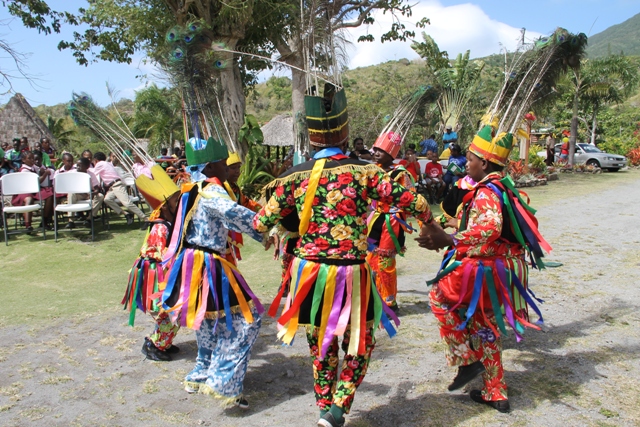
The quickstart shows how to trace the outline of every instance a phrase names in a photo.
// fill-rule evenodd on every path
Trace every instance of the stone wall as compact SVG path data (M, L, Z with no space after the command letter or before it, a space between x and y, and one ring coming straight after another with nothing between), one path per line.
M55 143L53 136L43 121L38 117L36 113L26 100L21 94L15 94L0 112L0 142L6 141L10 143L13 138L26 136L28 139L31 146L41 138L45 136Z

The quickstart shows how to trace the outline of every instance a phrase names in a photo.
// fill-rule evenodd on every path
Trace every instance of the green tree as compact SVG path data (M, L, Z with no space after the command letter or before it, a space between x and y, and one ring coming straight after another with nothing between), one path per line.
M332 82L340 85L342 68L346 57L340 37L340 31L374 23L373 13L379 11L390 14L394 18L390 30L381 36L381 41L402 40L415 36L414 32L406 29L401 17L410 17L412 13L408 0L304 0L287 0L280 5L282 13L279 26L271 27L268 36L280 55L280 59L292 68L292 104L294 117L305 117L304 97L311 85L312 77L309 72L320 74ZM374 37L370 34L360 37L358 41L373 41ZM298 119L294 121L295 133L300 134ZM428 24L428 20L424 18L417 23L420 27ZM305 151L308 147L296 146L297 151ZM297 145L305 140L299 137Z
M471 100L477 98L478 90L483 70L485 65L483 61L475 60L470 60L470 51L468 50L463 54L459 54L454 61L450 61L448 53L440 50L436 42L428 34L422 33L424 42L413 42L412 49L424 59L427 72L427 78L440 93L436 103L439 113L439 123L440 131L444 131L444 126L449 125L456 129L464 128L463 121L470 126L473 132L476 106L468 108ZM463 140L463 136L459 134L459 140Z
M54 137L57 144L58 150L67 149L74 140L72 139L76 132L75 128L69 126L68 122L66 117L62 117L54 118L50 115L48 115L46 120L46 124L49 129Z
M621 55L610 55L610 56L593 60L585 60L582 73L584 78L579 95L580 108L591 115L591 144L595 143L598 124L598 113L607 105L623 103L633 93L639 84L638 66L628 57Z
M134 110L131 124L131 128L136 137L149 139L148 152L158 154L161 147L171 148L175 139L182 136L181 104L179 95L173 90L165 88L158 88L155 84L137 92L134 102Z
M76 15L66 12L53 11L43 0L20 0L9 4L10 13L20 18L27 27L35 28L46 33L59 32L60 22L84 26L83 32L74 32L72 40L62 40L57 48L70 50L79 64L85 65L99 60L130 63L135 52L144 51L151 61L158 61L163 54L163 40L168 30L176 25L184 25L193 20L199 20L207 28L206 36L216 42L222 43L231 50L257 50L269 56L271 52L265 36L267 30L278 26L273 24L282 16L277 13L278 2L251 0L92 0L87 7L79 10ZM228 125L232 145L237 143L237 131L244 122L245 102L245 83L255 82L256 73L268 66L264 60L257 61L250 57L241 57L229 52L218 52L219 60L227 64L218 71L217 82L222 112ZM230 147L237 152L239 147Z

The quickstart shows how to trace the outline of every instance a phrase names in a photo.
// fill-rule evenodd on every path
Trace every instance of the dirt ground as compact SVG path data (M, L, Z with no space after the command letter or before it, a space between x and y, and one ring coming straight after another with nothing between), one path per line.
M538 210L543 232L554 248L549 260L561 262L564 266L531 273L530 283L537 295L547 301L542 307L545 320L544 332L527 331L524 342L516 344L512 334L505 341L504 359L513 413L505 415L470 401L465 391L448 393L445 388L456 372L446 365L433 316L428 312L426 279L431 278L438 267L432 256L424 265L425 274L400 277L401 329L393 340L380 333L368 375L358 391L347 426L417 426L640 426L640 272L640 181L624 182L605 192L599 191L586 196L571 196ZM151 320L139 315L136 328L127 328L125 314L115 306L101 313L36 327L2 327L0 336L0 425L7 426L93 426L185 425L192 426L314 426L318 417L313 398L311 363L302 332L292 347L282 347L276 342L274 320L265 318L244 385L251 407L248 411L221 409L215 399L202 395L187 395L180 383L195 361L196 349L194 332L182 330L175 343L182 349L176 360L165 364L146 361L140 352L143 337L151 328Z

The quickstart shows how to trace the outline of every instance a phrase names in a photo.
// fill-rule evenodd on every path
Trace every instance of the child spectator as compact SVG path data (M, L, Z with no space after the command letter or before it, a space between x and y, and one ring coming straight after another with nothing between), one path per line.
M43 217L43 225L49 229L53 230L53 215L54 211L53 200L53 178L55 173L54 169L43 164L43 153L35 150L32 152L34 159L34 165L38 170L37 172L40 176L40 187L41 187L39 199L44 202Z
M87 158L81 157L77 162L74 172L86 173L89 175L92 189L92 213L94 220L98 219L101 208L104 200L104 196L100 191L100 183L97 177L90 169L91 163ZM84 194L80 193L81 194L69 194L68 201L72 204L82 200L89 200L89 193ZM76 227L72 217L69 217L69 223L64 227L67 229L72 229Z
M49 158L56 158L56 149L52 146L50 140L46 137L44 137L40 139L41 148L43 152L49 156Z
M53 209L53 191L51 187L45 187L41 189L40 194L21 194L13 196L11 202L12 206L24 206L32 204L34 197L43 201L45 206L43 213L43 221L40 227L45 227L51 221ZM35 157L33 152L27 152L22 157L22 164L18 172L34 173L39 175L40 185L50 176L45 171L35 165ZM25 227L29 232L33 231L32 222L32 212L23 213Z
M465 167L467 160L465 156L461 152L461 147L456 143L452 143L450 147L451 155L449 158L449 161L446 172L443 179L446 185L449 186L465 175Z
M410 173L414 180L414 181L418 181L420 173L420 166L417 160L416 155L415 148L415 144L409 144L407 149L405 151L404 158L398 163L403 166Z
M20 149L20 138L13 138L13 148L5 152L5 156L4 157L8 164L7 165L12 172L18 172L22 164L22 155Z
M91 151L87 149L82 152L81 157L86 158L88 158L91 164L92 163L93 165L93 155Z
M437 152L433 151L427 151L427 157L430 161L425 165L425 180L431 194L435 194L438 201L440 199L444 190L443 171L442 165L437 161L439 160Z

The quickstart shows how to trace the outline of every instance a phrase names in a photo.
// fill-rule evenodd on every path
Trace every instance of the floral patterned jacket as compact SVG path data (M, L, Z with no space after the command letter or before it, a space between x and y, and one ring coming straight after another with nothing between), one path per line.
M485 185L491 181L503 177L498 173L490 173L476 187L475 196L460 210L458 218L461 222L466 213L466 224L460 223L459 231L453 236L458 257L489 257L505 255L510 256L519 256L524 254L524 249L520 244L501 238L504 224L504 219L501 201L497 194ZM467 197L472 196L468 193Z
M145 257L153 260L161 261L167 248L167 242L169 230L167 222L160 221L153 224L142 246L140 253L141 257Z
M324 167L313 201L312 214L307 232L302 235L294 252L296 256L311 260L331 259L364 260L368 250L367 233L368 199L377 200L388 205L394 205L422 220L427 221L432 217L428 204L424 198L393 181L384 171L377 166L353 159L339 159L331 158ZM267 203L254 219L254 227L261 232L265 232L282 220L284 227L291 231L296 231L299 223L298 215L302 211L310 176L315 159L290 169L266 188L272 194Z

